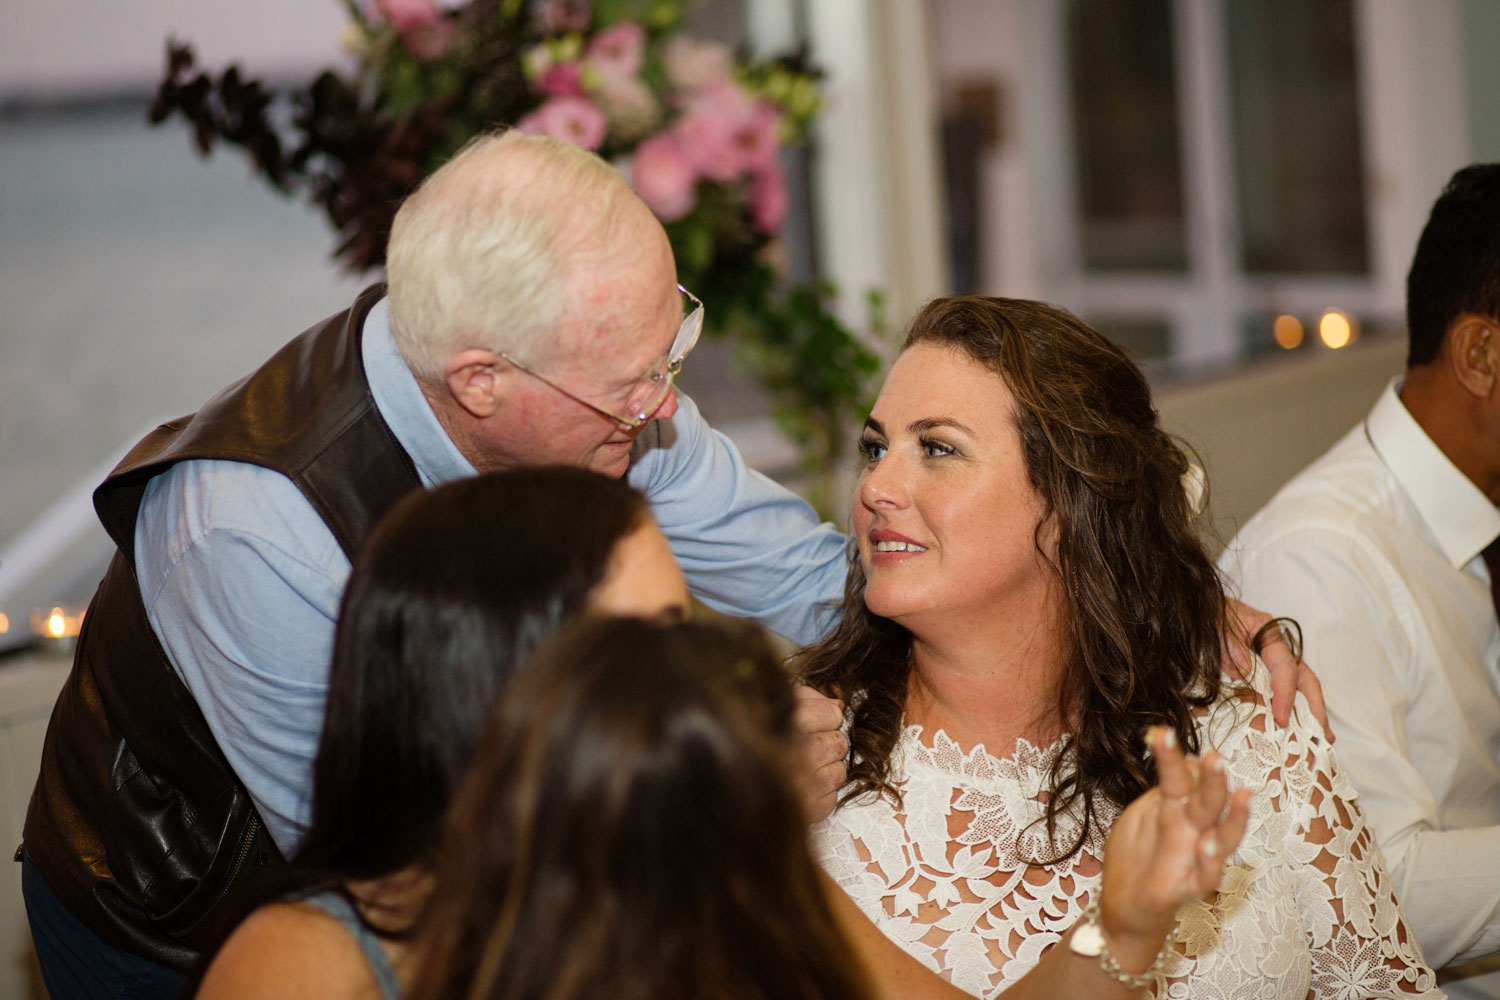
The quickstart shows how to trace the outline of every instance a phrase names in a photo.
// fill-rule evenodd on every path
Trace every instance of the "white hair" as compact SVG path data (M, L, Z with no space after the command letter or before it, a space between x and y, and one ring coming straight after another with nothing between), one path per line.
M446 362L455 352L475 346L496 352L537 351L550 346L567 310L571 259L612 230L623 206L635 198L619 172L597 156L558 139L512 131L475 138L409 196L396 215L388 246L386 267L391 328L399 350L417 379L435 383L444 379Z

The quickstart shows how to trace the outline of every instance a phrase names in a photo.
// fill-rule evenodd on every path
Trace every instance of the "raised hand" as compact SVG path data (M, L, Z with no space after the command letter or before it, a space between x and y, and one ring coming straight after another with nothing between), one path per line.
M1213 890L1222 875L1225 857L1236 848L1248 824L1250 788L1229 794L1221 757L1214 751L1199 759L1186 759L1172 730L1156 726L1148 735L1148 744L1158 764L1158 786L1135 800L1116 821L1106 843L1099 920L1109 951L1124 970L1137 973L1151 966L1173 926L1177 910L1184 902Z

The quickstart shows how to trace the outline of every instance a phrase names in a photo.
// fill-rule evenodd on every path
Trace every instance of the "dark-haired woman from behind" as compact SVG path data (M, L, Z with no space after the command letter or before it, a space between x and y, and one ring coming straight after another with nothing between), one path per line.
M473 1000L810 1000L952 998L964 995L890 944L814 866L791 776L795 765L791 683L760 631L743 624L661 624L619 619L580 622L541 650L507 688L450 816L419 954L415 1000L464 997ZM1221 863L1201 851L1203 836L1217 836L1228 848L1236 844L1244 813L1215 824L1227 797L1221 775L1204 772L1195 787L1189 764L1175 748L1162 747L1163 788L1203 814L1190 822L1183 808L1166 811L1156 790L1128 810L1117 834L1106 892L1144 920L1168 920L1179 884L1212 885ZM1111 985L1094 961L1058 951L1028 976L1019 996L1107 998Z
M409 939L427 899L445 810L474 753L489 706L512 672L534 648L582 612L647 615L685 613L688 597L683 578L642 497L620 481L575 468L550 468L482 475L411 495L383 519L356 556L337 624L325 721L314 769L313 821L290 867L262 884L245 908L264 902L229 937L204 974L199 997L396 996L409 976Z
M689 998L853 998L867 995L860 966L839 932L806 847L806 822L792 785L794 700L788 678L766 640L750 625L685 623L666 627L635 619L581 622L540 652L509 685L452 813L441 858L416 998Z

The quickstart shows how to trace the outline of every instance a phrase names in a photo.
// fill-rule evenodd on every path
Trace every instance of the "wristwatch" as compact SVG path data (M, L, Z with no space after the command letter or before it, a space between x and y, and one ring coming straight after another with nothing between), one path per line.
M1124 972L1110 953L1098 921L1099 907L1096 896L1085 909L1082 921L1076 925L1069 940L1069 947L1072 952L1083 957L1098 959L1101 971L1109 978L1133 990L1141 990L1151 985L1164 966L1175 936L1175 930L1167 935L1151 967L1138 975Z

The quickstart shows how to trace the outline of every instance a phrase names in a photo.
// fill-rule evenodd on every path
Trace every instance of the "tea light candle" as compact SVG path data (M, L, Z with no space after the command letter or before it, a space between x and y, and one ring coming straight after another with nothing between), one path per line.
M75 647L83 619L85 609L55 606L48 610L39 609L32 611L30 623L31 630L39 651L59 656L70 655Z

